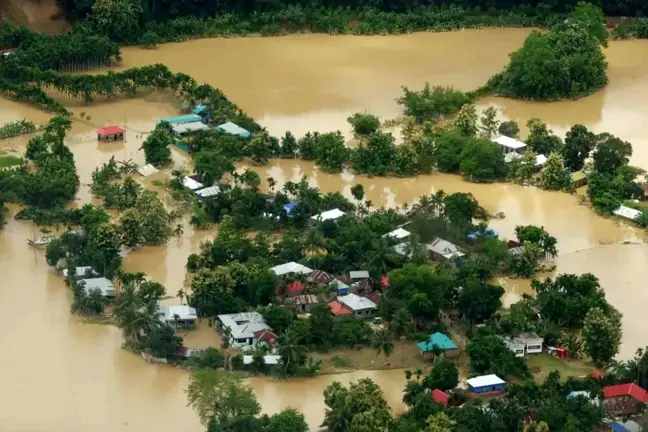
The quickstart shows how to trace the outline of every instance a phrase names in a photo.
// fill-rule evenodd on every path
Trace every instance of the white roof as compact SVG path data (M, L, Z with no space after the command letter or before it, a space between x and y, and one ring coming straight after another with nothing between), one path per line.
M158 171L153 165L149 164L145 165L137 168L137 172L144 177L147 177L152 175L158 172Z
M396 244L393 248L397 253L404 256L408 256L410 254L408 250L408 247L409 243L407 242L401 242L403 243Z
M540 166L544 164L547 160L548 158L544 155L542 154L538 154L536 157L536 166Z
M399 228L395 230L384 235L382 236L384 237L388 237L396 239L402 239L408 237L411 233L402 228Z
M189 177L185 176L182 182L183 186L193 191L200 189L201 189L205 186L203 184L194 180Z
M263 357L265 365L275 365L279 364L279 361L281 357L278 355L266 355ZM244 355L243 358L243 362L246 366L247 365L251 364L253 360L253 356L251 355Z
M342 211L336 208L328 211L323 212L317 215L311 217L311 219L318 221L335 220L340 218L346 214Z
M270 328L265 322L261 314L257 312L247 312L235 314L219 315L218 318L224 326L231 329L231 334L234 339L250 338L254 338L254 332Z
M509 163L516 159L520 158L523 156L521 154L514 152L510 152L512 153L507 153L504 158L505 162ZM547 158L546 156L542 154L538 154L537 156L536 154L536 161L535 166L540 166L547 162Z
M85 289L87 294L94 289L99 289L104 296L111 297L115 297L116 293L113 283L109 279L105 278L90 278L88 279L83 279L79 282L85 282Z
M369 309L376 309L377 305L372 301L364 297L361 297L355 294L351 293L343 296L338 296L337 300L345 305L354 311Z
M508 137L504 135L499 135L491 139L494 142L502 146L512 149L519 149L526 148L527 145L523 142L520 141L513 138Z
M75 272L76 276L79 277L84 277L88 274L95 276L98 274L93 270L91 266L79 266L81 267L76 267ZM64 277L68 277L68 270L67 268L62 270L62 273Z
M349 272L349 276L352 280L355 279L367 279L370 277L368 271L351 271Z
M220 192L220 190L219 186L215 185L206 188L195 191L196 195L201 196L199 197L205 198L215 196Z
M622 217L636 221L642 213L641 211L622 205L619 208L613 211L613 214Z
M464 256L465 254L458 249L457 246L441 238L437 237L430 243L426 245L427 249L440 255L447 259Z
M294 273L303 274L310 274L313 270L301 264L294 262L290 262L288 263L282 264L271 268L272 271L278 276Z
M197 320L197 312L195 308L185 305L174 305L172 306L164 306L160 307L160 311L162 314L161 318L165 321L171 322L175 320L175 315L177 315L180 320Z
M205 124L200 121L196 121L194 122L179 124L172 126L173 131L181 135L187 133L192 132L209 129L209 126Z
M488 375L480 376L468 379L467 382L472 388L488 386L505 384L505 381L498 377L497 375L492 374Z

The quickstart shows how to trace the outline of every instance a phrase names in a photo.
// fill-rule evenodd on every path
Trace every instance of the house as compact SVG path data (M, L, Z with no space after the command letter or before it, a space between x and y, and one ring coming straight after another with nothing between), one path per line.
M182 185L186 188L192 191L196 191L204 188L203 184L188 176L184 176L182 181Z
M299 313L305 313L309 312L313 305L319 303L318 299L315 295L308 294L298 295L294 297L289 297L284 300L284 306L292 306Z
M308 276L308 282L318 285L327 285L331 283L334 279L332 275L322 270L313 270Z
M507 243L508 251L509 255L513 256L517 256L522 254L524 251L524 247L518 242L511 240L510 239Z
M611 430L615 432L642 432L642 427L635 421L630 420L625 422L618 421L611 425Z
M350 290L350 286L347 284L338 279L334 279L331 283L330 286L334 288L338 296L343 296L349 294Z
M437 403L442 405L447 408L450 404L448 402L450 398L449 394L439 389L434 389L431 393L431 397L433 401Z
M210 127L201 121L197 121L193 122L179 124L176 124L171 127L174 133L180 136L183 136L187 134L210 129Z
M497 231L491 228L486 228L483 232L481 231L475 231L467 235L467 238L471 240L476 240L481 237L484 236L498 238L499 235Z
M577 171L570 174L570 176L571 182L574 188L578 188L586 185L588 180L586 174L582 171Z
M538 354L542 353L542 348L544 340L536 334L531 332L526 333L522 333L514 337L504 338L504 343L515 353L516 357L524 357L529 354Z
M426 245L426 247L431 258L432 259L440 261L449 260L459 258L465 256L465 254L459 250L459 248L453 244L441 238L437 237L430 243Z
M87 293L95 289L100 290L104 297L113 298L116 296L116 292L115 288L113 284L109 279L105 278L91 278L87 279L81 279L79 282L84 284L86 292Z
M208 187L198 190L194 192L198 197L199 199L204 201L205 199L210 198L216 196L220 193L220 187L216 185L215 185Z
M157 121L156 124L164 122L168 122L171 126L176 125L197 122L199 122L203 119L197 114L185 114L187 115L176 116L163 119Z
M150 164L146 164L146 165L138 167L137 172L144 177L148 177L160 171L152 165Z
M313 272L313 270L301 264L294 262L289 262L271 268L272 271L278 276L292 275L299 274L307 275Z
M115 125L103 127L96 130L98 140L111 141L123 140L126 130L122 127Z
M595 396L591 396L593 395L589 392L585 391L572 391L567 395L567 399L577 397L583 397L590 401L590 403L595 404L593 405L599 406L600 404L600 400Z
M648 393L641 387L633 383L622 384L603 387L604 398L603 405L607 412L611 416L615 416L631 414L635 413L641 410L643 404L648 402Z
M410 243L406 242L402 242L393 246L393 249L400 255L408 257L411 253L410 248Z
M471 378L467 380L468 387L471 392L476 393L484 393L491 392L500 391L504 390L506 386L506 382L501 379L496 375L492 374L490 375L485 375Z
M329 210L313 216L310 219L311 223L318 222L323 222L329 220L335 221L343 217L347 214L346 213L336 208L336 209Z
M227 122L216 127L216 130L232 135L234 135L243 138L248 138L252 136L252 133L241 127L232 122Z
M286 286L287 294L291 296L294 296L298 295L303 292L304 288L304 284L299 281L292 281ZM278 291L278 295L280 295L279 292L281 291Z
M351 279L352 283L356 283L362 280L366 280L370 278L369 273L368 271L350 271L349 274L349 278Z
M90 278L98 276L98 273L90 266L81 266L75 268L74 275L74 279L83 279ZM61 271L61 273L64 277L68 277L69 270L66 268Z
M160 320L174 328L194 328L197 318L197 312L195 308L185 305L175 305L173 306L163 306L159 309L162 314Z
M271 329L268 328L264 329L258 330L253 333L258 346L260 345L264 345L268 347L271 347L275 345L278 339L278 337Z
M279 364L281 356L277 355L264 355L263 358L265 364L274 366ZM252 364L253 360L253 356L251 355L244 355L243 358L243 363L244 365L248 365Z
M499 135L492 138L491 141L497 144L500 148L500 149L504 154L515 153L521 154L525 152L527 146L525 143L510 137L503 135Z
M439 332L437 332L428 336L427 340L417 343L417 346L421 351L425 359L427 354L435 352L435 347L441 350L447 358L454 358L458 356L459 352L458 346L446 335Z
M351 310L355 316L368 317L372 315L377 309L377 305L373 302L365 297L361 297L355 294L351 293L350 294L338 297L338 301Z
M267 330L271 331L270 327L266 324L261 314L257 312L243 312L245 313L218 315L218 328L222 331L226 328L230 329L231 337L231 343L233 347L257 346L259 342L258 337L265 335L262 331Z
M614 215L618 216L635 221L637 221L641 215L642 213L641 211L622 205L611 213L615 214Z
M537 154L535 160L535 166L536 170L539 170L546 162L548 158L545 155L541 154ZM504 159L506 163L510 163L513 161L522 157L521 154L515 152L511 152L507 154L506 153Z
M335 300L330 302L329 303L328 305L333 315L339 316L344 315L350 315L354 312L343 304Z
M399 228L395 230L383 235L382 237L385 238L389 238L397 240L401 240L406 238L410 236L410 232L409 232L402 228Z

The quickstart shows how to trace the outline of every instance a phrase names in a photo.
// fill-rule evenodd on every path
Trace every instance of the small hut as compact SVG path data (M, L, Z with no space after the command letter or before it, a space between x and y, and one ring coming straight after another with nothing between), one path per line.
M121 127L116 125L111 126L103 127L96 130L98 138L98 140L112 141L123 140L125 131L125 129Z

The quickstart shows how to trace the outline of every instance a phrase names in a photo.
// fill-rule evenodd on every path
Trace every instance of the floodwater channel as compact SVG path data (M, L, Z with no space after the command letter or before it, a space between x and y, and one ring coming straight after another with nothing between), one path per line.
M276 135L291 129L297 137L309 131L349 130L345 118L357 111L369 111L386 119L400 114L395 100L401 93L400 85L418 89L427 81L434 85L453 85L466 91L480 85L505 65L509 53L521 45L528 29L491 29L448 33L376 37L308 35L271 38L214 39L164 45L154 50L124 48L122 68L161 63L222 89L228 97ZM28 248L26 239L38 236L31 224L11 219L0 233L0 322L5 330L0 336L4 354L0 363L0 430L27 432L52 432L154 430L202 431L195 414L186 405L187 374L183 370L148 364L135 355L120 349L122 338L114 326L86 324L69 313L71 293L45 261L44 253ZM439 174L406 179L361 177L348 173L332 175L321 172L310 162L279 160L257 169L263 179L272 176L279 184L307 176L311 184L325 191L341 191L348 196L354 183L362 183L375 206L392 206L415 202L419 196L439 190L471 192L489 212L503 212L507 217L491 222L503 237L512 238L516 224L542 225L559 240L558 272L592 273L600 278L610 302L623 313L624 337L619 358L629 358L637 347L648 344L643 332L643 306L648 300L643 281L648 280L648 251L642 231L614 220L599 217L574 196L507 184L478 185L465 182L458 176ZM562 135L572 124L581 123L596 132L610 132L634 144L633 164L648 169L648 138L645 133L648 113L648 41L613 41L607 50L610 84L593 96L576 101L547 104L489 98L479 103L496 105L504 118L524 123L530 118L539 117ZM151 130L156 119L177 114L178 108L163 99L152 97L71 108L77 114L83 111L90 120L76 121L67 142L75 157L82 185L77 204L91 201L87 185L92 170L112 157L143 163L142 133ZM249 380L265 412L272 413L289 406L303 411L313 429L323 418L323 388L334 380L349 381L368 376L380 384L394 410L402 409L403 371L362 371L283 383L257 377ZM186 256L199 250L200 243L213 237L213 232L194 232L187 223L181 239L171 239L166 246L141 248L124 257L125 270L144 272L167 287L170 303L178 303L175 293L184 285ZM45 123L50 116L34 108L0 99L0 123L24 118ZM110 124L123 124L128 129L124 143L96 143L93 129ZM218 346L218 335L204 323L184 337L188 347ZM530 289L528 280L503 280L508 304ZM28 137L0 141L0 149L23 152ZM176 164L190 164L185 153L172 149ZM11 216L19 209L12 205Z

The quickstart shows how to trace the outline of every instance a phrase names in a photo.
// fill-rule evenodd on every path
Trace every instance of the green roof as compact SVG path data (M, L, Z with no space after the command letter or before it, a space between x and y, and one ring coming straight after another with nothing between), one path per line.
M578 171L571 174L571 181L574 182L582 180L586 178L587 177L585 173L582 171Z
M418 343L417 345L422 352L433 352L435 346L444 351L453 349L457 349L458 347L449 337L442 333L437 332L428 336L428 340Z

